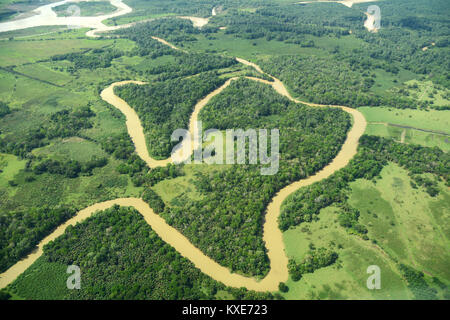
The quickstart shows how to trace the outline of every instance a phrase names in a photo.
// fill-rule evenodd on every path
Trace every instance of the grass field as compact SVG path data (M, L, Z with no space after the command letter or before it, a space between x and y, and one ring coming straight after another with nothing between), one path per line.
M114 40L101 40L79 39L63 39L59 40L54 40L50 43L45 41L0 41L0 55L2 58L0 62L0 66L2 67L27 63L32 63L40 60L45 59L57 54L61 54L76 51L81 51L87 48L99 48L111 44Z
M51 144L51 145L36 149L33 150L33 154L43 156L50 156L54 159L61 160L71 159L83 162L90 160L93 156L102 157L107 157L107 155L99 145L93 142L76 137L71 137L64 139L60 139Z
M36 27L5 32L0 32L0 40L9 41L10 36L15 39L25 39L40 36L52 34L53 35L57 34L57 32L68 30L65 26L43 26L39 27Z
M323 247L335 250L339 256L338 261L331 266L317 270L313 273L304 275L298 282L294 282L290 277L286 284L289 288L288 292L282 295L287 299L406 299L410 297L407 289L393 263L387 258L383 252L369 241L365 241L356 236L351 236L338 224L337 219L336 209L331 206L322 210L319 216L320 220L309 223L303 223L299 226L284 233L284 240L288 257L300 261L309 249L309 245L313 244L316 248ZM382 270L382 290L368 290L366 286L367 275L366 268L371 265L378 265Z
M381 136L382 137L391 138L399 143L402 139L402 135L404 135L404 143L416 144L421 145L427 147L438 147L446 152L450 151L450 136L425 132L413 129L406 129L387 125L383 124L368 124L365 133L369 135Z
M374 85L370 90L381 95L391 88L396 87L400 85L417 77L417 75L412 72L408 70L402 69L396 74L390 73L384 70L380 69L374 69L373 72L375 75L374 81L375 81Z
M434 85L432 81L425 81L411 80L405 83L407 84L410 95L420 101L428 101L432 100L434 106L446 106L450 105L450 100L448 100L448 93L446 97L445 93L449 91L443 88L438 88Z
M325 247L335 250L339 255L338 261L333 265L302 276L301 281L295 282L289 279L287 283L290 291L282 294L288 299L408 299L412 297L396 266L396 262L411 264L415 268L424 272L427 277L436 276L446 283L450 283L450 274L447 267L450 260L448 251L450 231L448 225L450 214L447 204L450 196L446 187L440 182L442 193L436 198L432 198L422 189L414 190L410 185L410 179L406 171L391 163L383 169L380 180L375 183L362 179L351 183L350 204L361 211L360 221L369 229L369 238L378 240L376 244L369 240L363 240L357 236L348 234L337 222L336 208L329 207L322 210L317 221L303 224L284 233L287 256L301 261L312 243L316 248ZM366 286L367 275L366 268L371 265L378 265L381 269L381 290L368 290Z
M199 200L201 196L197 191L195 184L195 175L199 172L205 173L220 170L224 170L231 165L208 165L204 164L198 165L190 164L192 165L184 165L183 169L184 175L176 178L162 181L157 184L153 187L154 190L167 205L175 205L185 197L193 201Z
M349 200L351 204L360 210L362 223L368 227L370 239L376 239L385 252L395 259L403 263L412 265L425 273L450 281L450 274L448 267L450 256L448 251L450 232L449 226L450 210L445 205L450 199L450 194L442 182L440 184L441 194L435 198L430 197L422 188L413 189L406 171L391 163L384 168L381 174L382 178L375 183L365 180L359 180L351 184L352 192Z
M4 65L13 63L22 64L14 69L25 75L19 75L0 69L0 100L7 103L13 112L0 119L2 135L14 137L15 141L20 141L29 130L40 126L51 114L64 109L71 109L88 105L97 114L92 118L93 128L81 130L80 135L99 141L111 135L126 132L125 120L122 114L102 101L99 95L99 90L122 77L134 78L138 76L126 69L127 62L114 62L114 66L95 70L83 69L71 74L65 71L69 61L36 61L46 59L58 52L78 52L85 48L96 48L109 45L119 49L128 50L134 46L125 40L77 40L26 41L6 41L0 44L0 50L16 50L21 53L15 57L8 56L9 61L3 60ZM52 140L50 145L34 150L34 154L60 160L72 159L82 161L90 160L94 156L106 156L109 162L105 167L94 169L93 176L83 176L73 179L48 174L36 175L34 181L24 181L31 173L22 171L25 162L17 161L15 157L9 155L7 166L2 164L5 176L0 187L0 203L3 210L39 206L43 204L54 205L67 203L80 209L99 201L124 196L140 196L143 189L134 187L128 175L118 175L116 168L120 162L107 155L101 148L100 144L76 137ZM18 185L13 187L7 183L12 179ZM59 87L42 82L54 81ZM16 46L11 49L7 45Z
M328 52L318 48L303 48L298 45L275 41L268 41L264 39L259 39L251 40L236 38L232 35L226 35L223 30L208 39L202 35L197 36L198 41L183 43L184 47L190 50L202 52L221 53L231 56L237 56L245 59L262 58L281 53L285 54L324 55Z
M405 109L397 109L382 107L362 107L357 109L362 112L368 122L383 122L406 126L434 131L438 131L450 134L450 111L423 110Z
M26 161L20 159L13 155L5 154L0 154L0 187L8 187L8 181L13 180L14 177L19 171L24 169Z
M47 63L43 62L38 64L30 64L24 65L14 68L14 72L15 71L28 75L32 77L50 82L61 86L67 84L72 80L69 74L66 72L59 71L52 69L52 64L48 62Z
M357 109L362 112L368 122L366 130L366 134L390 138L398 142L422 145L428 147L438 147L447 153L450 149L450 111L425 110L403 109L397 109L382 107L361 107ZM425 132L417 129L427 130L432 132ZM412 127L410 128L403 128L398 126ZM390 124L399 125L394 126Z

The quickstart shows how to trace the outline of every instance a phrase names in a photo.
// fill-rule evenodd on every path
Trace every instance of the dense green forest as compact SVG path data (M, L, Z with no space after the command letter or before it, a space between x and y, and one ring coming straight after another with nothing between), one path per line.
M51 279L49 283L43 283L53 287L52 298L65 299L178 299L215 299L219 290L226 291L233 297L239 299L273 299L272 293L258 293L241 289L228 288L200 272L190 261L183 257L169 245L161 240L135 209L115 206L107 210L95 214L84 222L68 228L62 236L44 247L44 255L37 264L62 266L50 277L46 276L45 280ZM30 286L26 278L34 278L31 282L39 280L38 276L39 272L33 272L33 265L26 274L21 275L11 288L14 293L29 299L41 299L45 291ZM82 273L82 290L66 290L65 281L57 282L61 273L65 273L66 266L74 264L80 266Z
M143 186L150 187L163 180L177 177L183 175L183 166L181 165L168 164L164 167L158 167L151 169L148 168L146 164L134 151L134 146L130 138L126 132L122 134L108 137L101 142L103 149L108 153L113 155L117 160L125 160L116 167L116 171L121 174L126 174L130 176L134 185L138 187Z
M376 35L365 32L356 32L356 37L362 39L367 44L364 49L371 58L378 59L390 63L397 63L401 67L419 74L429 74L435 82L443 85L449 88L450 82L450 65L448 36L450 29L450 23L446 15L450 8L448 1L442 0L433 0L425 2L418 0L397 0L378 3L383 13L382 28ZM422 51L423 47L430 45L434 43L436 47L429 51Z
M31 252L39 242L43 238L59 225L74 215L76 211L72 208L50 208L44 205L41 207L22 211L0 212L0 272L4 272L21 258Z
M338 109L317 109L294 103L279 95L269 86L245 79L241 79L233 82L219 95L214 98L200 111L200 118L203 122L204 130L211 128L221 129L234 128L280 128L280 171L274 176L261 176L258 165L238 165L218 171L199 172L194 182L195 187L202 197L198 200L191 199L187 196L180 197L165 207L161 214L169 224L173 225L189 238L192 242L210 257L232 270L246 274L262 276L267 272L269 266L262 237L262 224L266 206L277 191L289 183L309 176L326 165L337 153L345 138L350 122L347 114Z
M187 76L216 69L226 68L238 63L234 58L226 58L216 55L191 53L193 54L183 54L176 57L174 63L155 66L156 67L149 67L145 74L152 75L158 75L157 80L163 80Z
M262 61L260 63L266 72L280 78L295 94L312 102L324 104L343 105L354 107L363 106L380 106L378 105L391 106L397 108L423 108L428 106L423 102L418 102L400 95L390 94L379 95L370 90L373 86L375 82L375 74L360 60L356 56L348 61L341 59L339 55L332 55L325 58L293 56L274 57L268 61Z
M311 35L321 37L339 37L349 35L349 30L357 38L363 40L363 45L357 49L345 50L347 56L340 57L339 62L356 57L375 66L383 63L382 67L395 72L396 65L420 74L438 73L433 76L436 81L448 86L449 76L448 36L450 25L442 8L450 9L448 2L444 0L433 0L425 3L419 0L397 0L381 2L377 4L381 9L382 15L382 29L376 34L367 32L363 26L364 14L368 5L363 4L355 5L350 9L336 3L303 5L293 4L266 6L257 9L253 12L238 10L230 10L225 14L213 18L212 25L227 25L226 33L249 39L265 38L271 40L297 43L306 46L315 46L305 35ZM427 52L422 50L423 46L430 45L433 41L436 45L437 49Z
M153 36L161 37L167 41L176 43L182 41L195 41L195 37L191 36L202 32L197 28L193 27L192 22L182 19L164 18L148 22L139 23L131 27L114 32L114 34L123 36L135 41L139 45L140 49L145 51L145 48L148 48L152 41L150 37Z
M39 163L33 167L33 172L36 174L41 174L45 172L48 172L52 174L60 174L65 176L69 178L73 178L77 177L81 174L86 174L91 175L93 169L105 166L107 163L107 158L103 157L102 158L98 158L94 156L91 160L81 164L78 160L70 160L62 161L47 159Z
M227 26L225 33L234 35L242 38L251 40L261 38L266 38L267 40L286 41L307 46L315 45L308 42L304 35L310 35L321 36L330 35L341 36L349 33L345 28L349 28L354 25L356 21L362 20L363 14L357 10L351 11L347 10L343 6L332 3L328 5L310 6L303 6L295 4L265 6L257 9L253 12L236 9L231 9L227 10L226 14L217 16L211 21L213 25ZM327 16L326 20L322 19Z
M118 95L134 108L143 124L147 139L150 155L160 158L166 158L170 156L172 150L176 143L170 142L170 137L173 131L179 128L187 128L190 116L197 101L205 96L216 88L223 84L224 80L219 78L213 73L206 73L186 79L169 80L164 82L151 83L147 85L138 85L130 84L120 87L114 88Z
M212 8L220 6L224 8L241 8L264 5L272 5L274 1L268 0L182 0L160 1L127 0L127 4L133 8L133 12L126 16L132 19L147 17L153 15L162 15L171 14L189 16L207 17L211 16ZM115 23L116 18L112 19Z

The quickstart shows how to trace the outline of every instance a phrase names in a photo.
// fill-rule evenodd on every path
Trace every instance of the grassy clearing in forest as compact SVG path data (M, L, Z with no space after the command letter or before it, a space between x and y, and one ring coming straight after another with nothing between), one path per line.
M443 88L439 88L434 85L432 81L424 81L413 80L406 82L406 84L410 95L420 101L428 101L432 100L435 106L441 106L450 105L450 101L448 97L448 90Z
M382 137L391 138L396 141L400 142L403 134L404 134L404 143L416 144L421 145L427 147L438 147L446 152L450 151L450 136L443 135L425 132L413 129L407 129L381 124L368 124L365 133L369 135L381 136Z
M450 231L449 227L450 211L444 204L449 202L450 195L443 182L439 183L441 193L436 197L430 197L422 187L414 189L407 171L394 164L390 164L384 168L381 174L382 178L375 183L362 179L351 183L352 193L348 201L361 212L361 221L369 230L368 237L376 240L385 252L402 263L409 264L429 275L436 276L446 281L450 281L450 275L448 268L450 257L448 252Z
M405 109L398 109L383 107L361 107L357 109L362 112L368 122L383 122L422 129L434 131L438 131L450 134L450 111L425 110Z
M27 63L32 63L40 60L45 59L57 54L61 54L76 51L80 51L87 48L98 48L110 44L113 40L72 39L64 39L60 40L38 41L4 41L0 42L0 55L2 59L0 63L2 67Z
M268 41L265 39L258 39L252 40L237 38L232 35L226 35L222 30L208 38L203 35L197 35L198 40L193 42L185 42L181 44L189 51L193 50L194 51L214 53L222 53L231 56L237 56L245 59L262 58L273 55L279 55L281 51L285 54L326 55L326 51L316 48L303 48L298 45L286 43L278 41Z
M294 282L290 276L286 283L289 288L288 293L282 293L286 299L395 299L409 299L409 294L398 272L391 261L375 246L369 241L365 241L354 235L349 235L345 229L339 225L335 208L329 207L322 210L319 216L319 220L308 223L303 223L297 227L286 231L283 235L288 258L293 258L299 261L304 257L311 243L317 248L322 247L330 248L338 253L339 257L336 263L325 268L319 269L313 273L305 274L298 282ZM367 277L366 268L371 265L378 265L382 270L382 290L367 290L366 283Z
M198 165L192 164L190 165L184 165L183 169L184 175L176 178L162 181L156 184L153 188L155 191L167 205L174 205L183 198L186 197L191 201L196 201L200 200L202 196L197 190L195 185L196 175L201 172L205 174L214 171L223 170L230 167L232 165L210 165L204 164Z
M360 220L368 229L369 240L362 240L359 236L349 234L338 224L337 208L329 207L322 210L317 221L302 224L283 233L287 256L300 261L309 250L311 245L317 248L326 247L335 250L339 255L338 262L328 267L317 270L311 274L305 274L300 281L294 282L290 277L287 283L289 291L282 294L286 299L410 299L412 297L396 266L396 262L408 264L425 273L426 277L436 276L445 283L450 283L450 275L447 268L450 258L446 249L449 245L450 228L445 227L449 225L450 213L447 205L450 197L446 187L440 182L441 194L435 198L430 197L423 189L412 189L407 171L394 164L390 164L382 170L381 177L376 183L363 179L352 182L349 203L361 212ZM382 290L368 290L366 286L367 275L366 268L371 265L377 265L381 268Z
M12 180L17 173L25 168L26 160L21 160L17 157L13 155L5 154L0 154L0 187L7 187L8 181Z

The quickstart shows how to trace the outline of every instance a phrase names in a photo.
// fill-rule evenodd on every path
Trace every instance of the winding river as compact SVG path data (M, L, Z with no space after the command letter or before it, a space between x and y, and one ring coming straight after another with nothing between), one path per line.
M134 10L120 0L109 0L110 3L117 8L115 11L109 14L91 17L78 16L58 17L53 8L59 6L69 3L74 3L86 1L93 1L91 0L65 0L41 6L31 11L32 16L25 18L0 23L0 32L5 32L44 26L73 26L93 29L86 32L86 36L91 37L98 37L97 33L114 31L123 28L127 28L136 24L136 22L115 26L106 26L102 21L121 16L132 12ZM188 16L177 16L177 18L186 19L192 21L194 27L201 28L209 22L209 18L204 18ZM139 21L142 22L154 19Z
M6 22L0 23L0 32L12 31L17 30L35 27L46 26L54 26L61 25L83 27L93 28L96 32L107 31L111 31L123 26L116 26L112 27L104 25L102 21L130 13L132 12L132 8L127 5L120 0L109 0L111 4L117 8L117 10L109 14L93 17L80 17L76 16L66 17L58 17L56 13L51 9L53 8L68 3L80 2L81 1L68 0L64 0L39 7L32 11L36 14L30 17ZM89 33L92 37L93 32Z
M95 204L80 211L72 218L61 225L39 243L37 250L14 265L0 276L0 288L4 288L12 282L42 255L44 245L62 235L69 225L73 225L86 219L99 210L104 210L114 205L134 207L144 218L149 225L162 239L173 247L183 256L188 259L200 270L212 278L228 286L235 287L245 287L250 290L261 291L277 291L279 282L285 282L288 278L287 259L284 246L282 233L278 226L278 218L280 214L282 202L290 195L302 187L312 184L328 177L338 170L346 166L356 153L359 139L365 131L366 121L363 115L358 110L343 106L322 105L304 102L293 98L280 80L269 75L274 81L269 81L252 77L246 78L264 83L273 87L277 93L282 95L297 103L301 103L315 107L332 107L339 108L353 116L353 124L341 149L333 161L314 175L286 186L276 194L267 208L263 228L263 237L270 262L270 270L266 277L259 281L255 278L247 277L234 273L217 263L197 248L183 235L177 230L169 225L142 200L137 198L121 198ZM146 163L151 168L163 166L171 162L171 158L164 160L157 160L150 157L148 151L142 125L136 112L125 101L114 94L115 87L131 83L142 85L144 82L130 80L113 83L101 92L101 98L121 111L126 117L126 124L128 132L132 139L137 153ZM227 80L222 86L216 89L197 103L190 118L189 129L191 134L200 111L212 98L224 90L233 81L239 78L235 77ZM252 67L258 72L264 74L258 65L240 58L235 58L239 62ZM153 37L157 40L178 50L175 46L162 39Z
M308 1L298 2L298 4L305 4L324 3L339 3L346 6L350 8L354 5L352 4L366 3L380 1L378 0L346 0L342 1L326 0L317 0L315 1Z

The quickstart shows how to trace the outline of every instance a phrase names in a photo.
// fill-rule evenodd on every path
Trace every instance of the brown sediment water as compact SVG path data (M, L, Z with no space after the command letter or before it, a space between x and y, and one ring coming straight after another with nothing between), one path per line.
M174 45L161 38L154 36L151 37L151 38L160 42L161 43L166 45L175 50L177 50L184 51Z
M346 0L342 1L326 0L318 0L316 1L307 1L297 2L297 4L304 4L325 3L338 3L346 6L350 8L355 4L365 3L376 2L380 0ZM378 29L374 27L374 24L375 18L373 15L369 14L366 11L365 15L366 13L367 18L364 23L364 26L368 31L373 32L378 32Z
M288 278L287 258L285 251L282 233L278 226L278 220L281 210L281 205L286 198L301 188L322 180L328 177L338 170L344 168L356 154L359 139L365 131L366 121L363 115L358 110L343 106L322 105L318 104L303 102L293 98L280 80L267 74L274 81L269 81L253 77L246 78L270 85L280 94L287 97L293 101L315 107L332 107L339 108L353 116L353 124L341 149L333 161L314 175L286 186L276 194L268 206L263 227L263 237L270 262L270 272L261 280L233 273L210 258L197 248L183 235L177 230L167 224L165 220L155 213L143 200L135 198L124 198L98 203L80 211L73 217L40 242L37 250L13 266L0 276L0 288L4 287L13 281L33 263L42 253L43 246L63 234L67 226L75 224L82 221L97 211L107 209L114 205L127 206L133 207L141 213L145 220L162 239L173 247L183 256L188 259L200 270L212 278L228 286L235 287L244 287L250 290L261 291L276 291L280 282L285 282ZM114 94L114 87L130 83L142 85L146 83L138 81L123 81L114 83L101 92L102 98L125 114L127 128L135 146L137 154L145 161L150 168L166 165L172 159L156 160L149 156L142 125L137 114L125 101ZM197 103L190 118L189 131L193 134L195 122L197 121L200 110L215 96L224 90L237 77L229 79L222 85ZM264 74L261 68L256 64L240 58L236 58L239 62L254 67L256 71ZM154 37L154 39L171 46L167 41Z
M143 161L151 168L167 165L170 161L170 159L160 160L156 160L149 156L148 152L143 128L139 118L135 110L128 105L129 104L114 93L114 87L121 86L128 84L136 84L143 85L145 82L129 80L131 81L123 81L114 83L102 91L100 95L103 100L120 110L126 116L126 124L128 132L135 146L136 152Z
M91 17L80 17L76 16L66 17L58 17L53 8L68 3L79 2L81 1L67 0L55 2L41 6L33 10L34 15L26 18L10 21L0 23L0 32L12 31L34 27L47 26L53 26L60 25L69 26L86 27L95 29L88 32L87 36L93 36L95 32L110 31L124 26L118 26L110 27L103 24L101 21L121 16L132 12L132 8L127 5L120 0L109 0L111 5L115 6L117 10L111 13L99 16Z
M87 37L99 37L98 33L109 32L124 28L127 28L136 24L135 22L116 26L106 26L103 21L131 13L133 9L121 0L109 0L110 4L118 9L111 13L98 16L75 16L61 17L57 15L53 8L69 3L75 3L85 1L87 2L92 0L64 0L40 6L32 11L25 13L29 16L10 21L0 22L0 32L12 31L35 27L46 26L71 26L87 28L93 28L85 33ZM179 16L176 18L186 19L192 21L194 27L200 28L204 26L209 22L209 18L205 18L188 16Z
M345 0L341 1L327 0L318 0L316 1L304 1L296 3L298 4L305 4L324 3L339 3L346 6L350 8L355 4L372 2L380 1L378 0Z
M178 18L189 20L193 23L193 26L197 28L201 28L207 24L208 24L209 20L209 18L204 18L189 16L178 16Z

